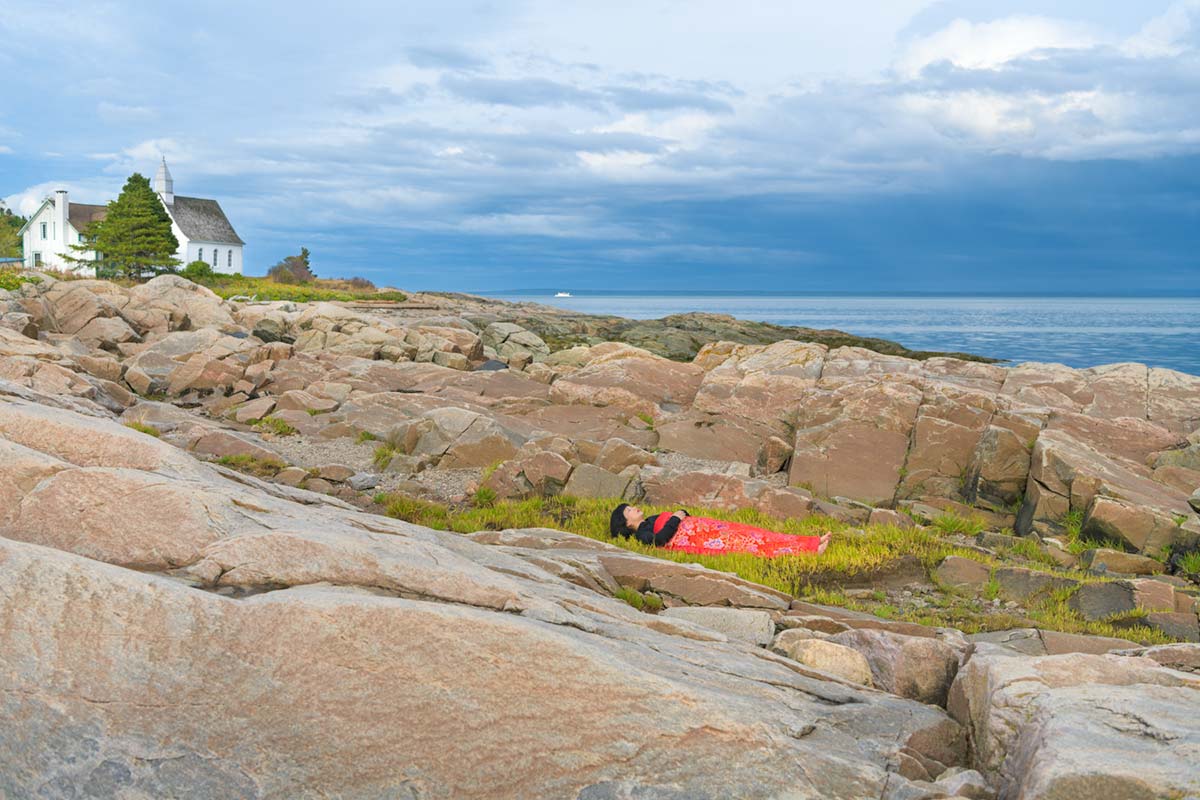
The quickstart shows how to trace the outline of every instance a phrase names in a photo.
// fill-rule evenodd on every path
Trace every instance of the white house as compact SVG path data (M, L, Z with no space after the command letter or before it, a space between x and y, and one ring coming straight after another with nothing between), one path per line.
M243 240L239 237L216 200L174 195L173 180L164 158L156 174L153 186L171 219L173 232L180 245L174 256L184 265L199 260L209 263L217 273L239 274L243 272ZM105 219L107 206L72 203L68 201L68 191L59 189L52 197L47 198L22 229L25 263L28 268L47 267L55 269L82 271L90 269L86 264L69 262L63 256L81 257L70 245L83 243L83 231L90 222ZM96 254L89 251L81 256L92 260Z

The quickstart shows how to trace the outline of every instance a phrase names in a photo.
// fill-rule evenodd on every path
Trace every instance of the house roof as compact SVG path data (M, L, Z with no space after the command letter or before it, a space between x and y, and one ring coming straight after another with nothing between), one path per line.
M100 205L73 203L68 202L68 220L78 233L82 233L91 222L103 220L107 214L107 205Z
M236 233L217 201L209 199L187 197L175 195L173 202L168 208L172 217L187 238L194 241L242 245L243 241Z

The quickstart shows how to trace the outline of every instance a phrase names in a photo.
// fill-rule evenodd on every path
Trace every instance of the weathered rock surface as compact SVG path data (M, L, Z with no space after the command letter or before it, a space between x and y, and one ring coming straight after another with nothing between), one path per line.
M1165 668L1148 658L1078 654L1024 658L979 649L961 669L951 690L949 712L969 729L974 766L997 785L1001 797L1044 798L1093 797L1152 798L1187 795L1200 791L1200 775L1194 767L1200 748L1200 728L1195 721L1200 705L1200 679Z
M1081 370L1046 364L999 366L918 353L822 331L788 342L780 329L709 315L612 323L457 297L424 296L433 312L368 313L335 304L229 303L177 277L167 275L131 290L100 281L52 281L0 295L0 584L3 703L21 738L0 734L0 795L93 796L758 796L885 797L1102 795L1106 779L1131 797L1144 789L1097 752L1139 728L1138 705L1158 710L1164 684L1136 674L1091 718L1079 708L1103 701L1017 686L1066 680L998 677L969 714L978 766L998 787L944 768L963 763L953 724L933 709L857 685L940 704L969 644L959 632L810 604L732 576L545 529L446 535L359 513L333 496L366 505L365 491L402 488L462 502L480 485L505 498L565 494L760 511L776 517L832 516L848 522L912 526L960 516L988 527L978 538L952 540L990 563L949 556L932 575L968 599L995 589L995 610L1032 606L1067 589L1081 618L1200 640L1195 595L1179 559L1200 544L1200 378L1129 363ZM974 636L976 659L998 653L1017 664L1053 654L1128 652L1128 641L1026 628ZM1081 563L1098 576L1167 575L1083 583L1005 559L1034 548L1068 566L1075 532L1134 552L1092 550ZM812 581L895 592L931 576L915 555L853 578L814 573ZM1154 659L1182 674L1195 669L1192 649L1131 650L1128 663ZM1149 732L1193 754L1195 729L1178 713ZM993 725L1023 772L1004 773L980 747ZM1147 793L1196 791L1170 766L1146 776ZM664 614L647 614L609 598L633 592ZM192 456L226 461L272 482L201 464ZM1137 760L1160 753L1135 737ZM517 731L502 741L474 731Z
M553 543L556 552L594 553L610 574L633 581L632 561L652 561L606 548L562 548L574 539L501 538L493 545L358 512L337 501L205 466L167 443L99 418L46 407L0 395L0 439L13 479L3 482L24 523L4 527L0 544L0 703L6 723L0 741L0 793L9 796L180 796L216 798L326 795L452 797L600 796L618 785L638 795L875 797L910 785L895 770L926 780L963 761L959 727L937 709L853 686L760 649L706 635L695 624L647 615L506 551L521 542ZM121 520L116 511L133 493L165 498L135 505L138 518ZM753 586L717 575L729 597L755 597ZM641 580L685 586L689 581L655 573ZM703 570L665 563L703 580ZM759 586L759 603L776 602Z

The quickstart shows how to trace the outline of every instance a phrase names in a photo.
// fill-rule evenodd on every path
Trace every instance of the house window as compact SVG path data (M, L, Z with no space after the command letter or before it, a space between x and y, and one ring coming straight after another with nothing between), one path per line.
M82 244L85 240L85 238L83 234L77 234L78 242Z
M232 249L227 251L227 268L232 268Z
M216 248L214 248L213 255L213 264L214 268L218 266L219 250Z
M198 260L203 261L204 259L204 249L201 247L198 252Z
M41 240L46 240L48 237L48 223L42 222L40 225Z
M43 262L42 257L42 253L38 252L33 252L33 264L36 268L42 266Z

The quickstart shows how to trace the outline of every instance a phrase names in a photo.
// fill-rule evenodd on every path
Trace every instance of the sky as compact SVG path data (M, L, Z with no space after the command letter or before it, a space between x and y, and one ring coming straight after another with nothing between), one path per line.
M17 213L29 213L55 188L67 188L75 202L107 202L134 170L151 177L165 155L180 195L218 198L244 241L247 272L258 275L284 256L308 246L318 276L361 276L407 289L478 291L537 289L1090 293L1200 293L1200 0L605 0L414 0L401 4L345 0L333 6L271 0L169 3L60 0L51 7L18 0L0 1L0 198Z

